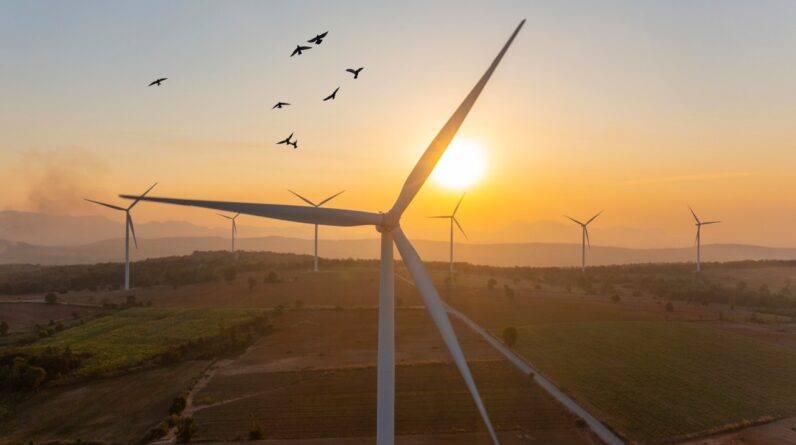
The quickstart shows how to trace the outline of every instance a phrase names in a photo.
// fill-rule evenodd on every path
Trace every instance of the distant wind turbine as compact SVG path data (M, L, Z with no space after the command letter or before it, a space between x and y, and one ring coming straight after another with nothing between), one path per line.
M196 200L159 197L141 197L134 195L120 195L126 199L141 199L156 202L199 207L303 223L337 226L374 226L381 235L381 247L377 367L377 413L376 440L378 445L390 445L394 444L395 396L395 323L393 243L397 246L404 264L410 275L457 367L492 440L497 445L498 440L442 301L421 259L400 226L401 217L427 179L452 140L485 86L525 22L523 19L477 83L431 142L410 173L392 207L384 213L314 207L253 203ZM388 159L394 159L396 153L387 153Z
M322 206L341 194L346 190L344 190L339 192L321 201L317 204L300 195L292 190L287 190L291 193L311 206L318 208ZM318 224L314 224L314 265L313 269L316 273L318 270Z
M604 211L600 211L590 219L587 222L583 223L575 219L565 215L569 219L581 226L582 230L582 271L586 272L585 271L586 267L586 250L587 244L590 249L590 242L588 229L588 225L598 217Z
M136 249L138 247L137 240L135 233L133 221L130 213L131 209L153 189L157 184L156 182L139 197L138 197L126 208L89 199L85 199L86 201L101 205L112 209L125 212L125 265L124 290L130 290L130 272L129 249L129 242L131 232Z
M696 231L696 235L695 240L697 257L696 264L696 271L699 272L701 271L701 227L704 225L708 225L722 222L720 221L707 221L703 222L698 218L693 209L689 205L689 209L691 212L695 221Z
M451 275L454 270L454 224L456 225L466 239L469 239L466 234L459 222L456 218L456 214L460 206L465 195L464 192L454 209L450 215L433 216L429 218L440 219L450 219L450 261L449 268Z
M216 214L222 217L231 221L231 249L232 253L235 253L235 243L237 235L236 219L240 216L240 212L231 217L223 214Z

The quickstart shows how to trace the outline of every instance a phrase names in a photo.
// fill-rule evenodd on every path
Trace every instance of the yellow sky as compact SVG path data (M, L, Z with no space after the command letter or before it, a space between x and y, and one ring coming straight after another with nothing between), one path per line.
M460 136L479 143L488 159L486 174L470 190L459 214L473 242L545 240L537 233L524 233L516 223L549 220L564 223L563 214L585 218L605 208L592 230L593 244L643 244L644 232L665 231L660 243L687 246L693 238L688 203L704 218L724 220L704 235L704 241L796 245L793 165L796 159L796 31L789 20L796 8L789 2L723 3L720 11L699 2L666 6L649 2L612 2L600 8L506 1L485 6L467 3L456 8L416 3L401 6L351 2L335 8L319 2L307 13L263 3L171 3L155 18L141 11L151 6L131 2L118 9L83 5L63 10L20 4L3 4L0 57L10 62L0 75L0 84L15 86L0 96L0 208L60 213L113 215L81 201L84 196L115 202L117 193L137 193L158 180L157 196L298 204L288 187L317 200L344 189L335 206L368 210L388 210L418 156L479 77L517 22L525 16L529 21L461 129ZM446 227L425 217L450 211L461 193L429 181L402 219L407 232L430 238L446 238ZM204 225L224 225L211 211L144 204L137 211L137 222L180 218ZM298 59L286 57L297 41L329 28L330 36L324 44ZM292 151L273 144L294 131L301 149ZM366 236L373 229L333 230L332 236ZM146 88L147 81L162 75L171 78L161 89ZM355 82L343 69L364 64L365 70ZM329 103L318 100L340 85L338 100ZM269 109L279 99L295 104L284 110ZM250 218L245 224L284 225ZM636 233L623 240L620 227Z

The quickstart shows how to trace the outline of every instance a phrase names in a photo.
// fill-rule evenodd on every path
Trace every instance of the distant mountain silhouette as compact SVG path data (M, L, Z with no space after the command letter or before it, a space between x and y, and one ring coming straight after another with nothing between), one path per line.
M500 266L577 266L580 261L580 245L576 243L569 244L553 243L521 243L487 244L466 243L455 245L457 261ZM0 263L70 264L121 261L123 244L121 237L82 245L53 247L0 240ZM660 262L691 262L694 258L694 248L633 249L617 247L592 246L589 256L589 264L595 265ZM148 238L139 237L140 248L133 251L133 258L137 260L146 258L188 254L197 250L224 250L229 248L229 236ZM796 259L796 248L776 248L748 245L726 244L703 245L703 256L705 261L725 261L775 259ZM370 259L379 257L379 239L319 240L320 257ZM314 241L307 239L269 236L256 238L240 238L235 242L240 250L311 254ZM414 243L424 260L447 261L449 244L444 241L418 240Z

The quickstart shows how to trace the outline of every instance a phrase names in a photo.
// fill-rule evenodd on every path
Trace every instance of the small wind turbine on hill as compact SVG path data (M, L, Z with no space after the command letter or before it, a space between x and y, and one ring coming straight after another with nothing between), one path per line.
M287 205L196 200L159 197L141 197L133 195L120 195L124 198L199 207L303 223L339 226L374 226L381 235L380 279L377 365L377 445L390 445L394 444L395 394L395 326L393 245L397 246L405 266L415 283L416 289L423 300L466 385L494 443L499 443L496 435L442 301L421 259L401 228L401 217L427 179L452 140L483 89L523 25L524 19L517 27L484 74L431 142L410 173L392 207L386 212L374 212ZM392 158L393 153L385 153Z
M86 201L101 205L112 209L125 212L125 263L124 286L125 290L130 290L130 272L129 249L129 242L131 232L136 249L138 246L133 221L130 213L131 209L155 187L158 183L155 183L139 197L138 197L126 208L89 199L85 199Z
M701 227L704 225L708 225L718 223L722 221L707 221L703 222L698 218L693 209L689 205L689 210L690 210L695 221L696 231L696 235L695 239L697 259L696 260L696 271L699 272L701 271Z
M583 223L575 219L565 215L569 219L581 226L582 230L582 271L586 272L585 271L586 267L586 250L587 244L590 249L590 242L588 230L588 225L598 217L603 211L600 211L590 219L587 222Z
M456 225L466 239L469 239L463 229L459 222L456 218L456 214L460 206L465 195L465 193L463 193L460 199L455 207L453 211L450 215L433 216L429 218L440 219L450 219L450 262L449 269L451 274L453 274L454 268L454 224Z
M287 190L308 204L316 208L319 208L344 192L345 190L339 192L321 201L317 204L300 195L292 190ZM314 264L313 268L314 272L318 272L318 224L314 224Z
M237 235L236 219L240 216L240 212L231 217L223 214L216 214L223 218L227 219L231 221L231 249L232 253L235 253L235 243Z

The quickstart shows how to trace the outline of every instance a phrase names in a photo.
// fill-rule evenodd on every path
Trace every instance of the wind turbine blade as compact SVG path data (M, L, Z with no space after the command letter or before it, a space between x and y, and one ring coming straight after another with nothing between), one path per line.
M462 234L468 241L469 239L469 238L458 221L454 216L452 219L456 225L459 229Z
M577 224L583 226L585 225L581 222L573 218L566 215L564 215L564 216Z
M211 201L156 197L145 197L140 200L155 202L205 208L288 221L304 223L337 226L383 225L383 215L377 213L337 209L286 205ZM119 195L126 199L135 199L138 197L131 195Z
M699 219L690 205L688 207L692 214L697 224L699 224L701 223Z
M587 243L588 248L590 249L590 241L588 228L584 224L583 229L585 234L585 238Z
M308 204L314 207L318 207L319 206L306 198L291 190L288 191L293 194Z
M236 222L233 218L232 221L232 230L235 236L237 236L237 229Z
M217 213L215 213L219 216L227 219L233 219L233 218L223 214Z
M722 221L708 221L706 222L702 222L701 225L705 225L712 224L720 223Z
M135 247L138 248L137 239L134 227L133 221L131 216L128 211L126 215L126 220L131 232Z
M441 215L439 216L430 216L427 218L438 219L448 219L453 217L449 215L441 216L443 215Z
M330 201L341 194L345 192L345 190L339 192L338 193L331 196L322 201L317 205L318 207L322 206L326 203Z
M585 225L587 225L597 218L599 216L605 211L603 210L602 210L599 212L585 223Z
M395 243L405 264L411 275L418 291L423 300L467 386L475 403L492 438L494 443L499 443L468 366L464 355L441 300L419 256L400 228L396 228L392 232Z
M452 213L452 216L455 216L463 200L466 193L467 192L463 192L461 197L457 204Z
M97 201L89 199L83 199L86 201L101 205L112 209L124 211L126 210L125 208L118 206Z
M134 199L133 203L126 209L128 210L132 209L135 205L153 189L157 184L157 182L156 182L148 189L141 195L135 199Z
M397 221L411 202L430 174L454 137L481 92L525 22L524 19L517 27L482 77L429 145L407 178L403 187L395 203L388 213L388 220Z

